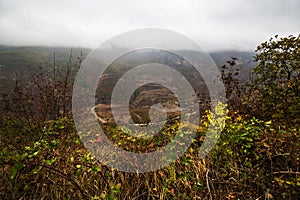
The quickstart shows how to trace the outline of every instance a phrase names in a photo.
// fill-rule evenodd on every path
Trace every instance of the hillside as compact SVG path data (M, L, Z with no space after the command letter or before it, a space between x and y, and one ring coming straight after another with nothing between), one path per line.
M0 46L0 91L4 90L8 88L13 88L16 79L20 79L24 78L25 72L37 72L40 67L46 70L50 70L53 65L54 57L54 53L57 67L65 67L68 62L71 50L71 48L61 47L27 46L29 47L5 46ZM72 62L76 62L81 55L85 56L91 51L87 49L73 48L72 51Z
M55 53L56 63L58 67L65 67L68 62L71 50L71 48L63 47L56 47L34 46L23 47L11 46L0 46L0 89L2 90L5 88L12 88L14 84L14 80L17 78L21 78L20 74L24 74L25 71L30 67L29 71L36 71L40 66L46 69L50 69L53 65L54 52ZM219 68L223 65L233 57L236 57L238 59L237 64L235 67L240 69L240 77L244 79L248 78L252 68L255 64L253 61L254 52L232 51L217 51L213 52L209 52L211 56ZM91 49L77 48L72 48L72 62L76 62L76 60L80 57L82 52L83 57L87 56Z

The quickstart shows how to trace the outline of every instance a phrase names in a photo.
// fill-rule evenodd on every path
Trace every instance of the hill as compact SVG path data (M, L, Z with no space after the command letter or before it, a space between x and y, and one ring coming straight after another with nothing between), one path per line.
M29 70L36 71L40 66L46 69L50 69L53 65L54 55L55 53L56 65L59 67L64 67L69 62L69 58L71 50L71 48L63 47L56 47L34 46L6 46L0 45L0 90L7 88L12 88L14 85L14 81L17 77L19 79L21 78L20 74L24 74L26 70L30 67ZM241 79L247 79L251 70L255 64L253 61L254 52L234 51L217 51L209 53L212 58L216 64L219 68L223 65L233 57L238 58L236 68L240 68L240 75ZM83 57L87 56L91 50L82 48L72 48L72 62L76 62L76 60L80 57L82 52Z

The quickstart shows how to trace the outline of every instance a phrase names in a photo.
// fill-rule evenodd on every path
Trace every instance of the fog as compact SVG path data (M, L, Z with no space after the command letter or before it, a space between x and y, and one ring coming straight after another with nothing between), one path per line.
M296 35L300 34L300 0L294 0L233 0L229 1L215 0L204 1L192 0L153 0L149 1L131 0L122 1L112 0L107 1L101 0L94 1L72 0L61 1L57 0L28 0L24 1L12 0L0 0L0 25L1 29L0 44L9 45L37 45L83 47L94 48L98 46L104 41L120 33L139 28L160 28L172 30L188 36L208 50L230 49L243 50L254 50L258 44L277 34L281 36Z

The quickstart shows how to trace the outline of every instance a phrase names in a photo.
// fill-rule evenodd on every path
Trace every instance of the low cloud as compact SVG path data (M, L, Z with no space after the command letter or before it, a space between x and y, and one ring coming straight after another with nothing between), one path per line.
M65 1L53 0L29 0L25 1L9 0L1 0L0 5L0 25L1 29L0 44L13 45L39 45L62 46L76 46L93 48L98 46L101 42L117 34L134 29L149 27L170 29L182 33L196 41L209 50L226 49L254 50L257 45L275 35L286 36L292 34L300 34L300 2L296 0L266 0L262 1L258 0L249 1L245 0L234 0L230 1L214 0L210 1L184 0L175 1L169 0L162 1L158 0L147 1L131 0L122 1L112 0L108 1L100 0L96 1L70 0Z

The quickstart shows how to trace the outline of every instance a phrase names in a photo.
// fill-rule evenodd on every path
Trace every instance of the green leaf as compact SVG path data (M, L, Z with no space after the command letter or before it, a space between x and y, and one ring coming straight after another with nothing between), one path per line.
M42 168L42 166L39 166L37 167L32 170L32 174L37 174Z
M10 173L10 179L14 179L18 171L24 167L24 165L23 164L15 163L13 167L11 168Z
M55 158L50 160L46 160L45 162L47 165L51 165L58 160L57 159L55 156Z
M37 156L39 154L39 150L35 152L34 153L29 155L28 158L32 158Z

